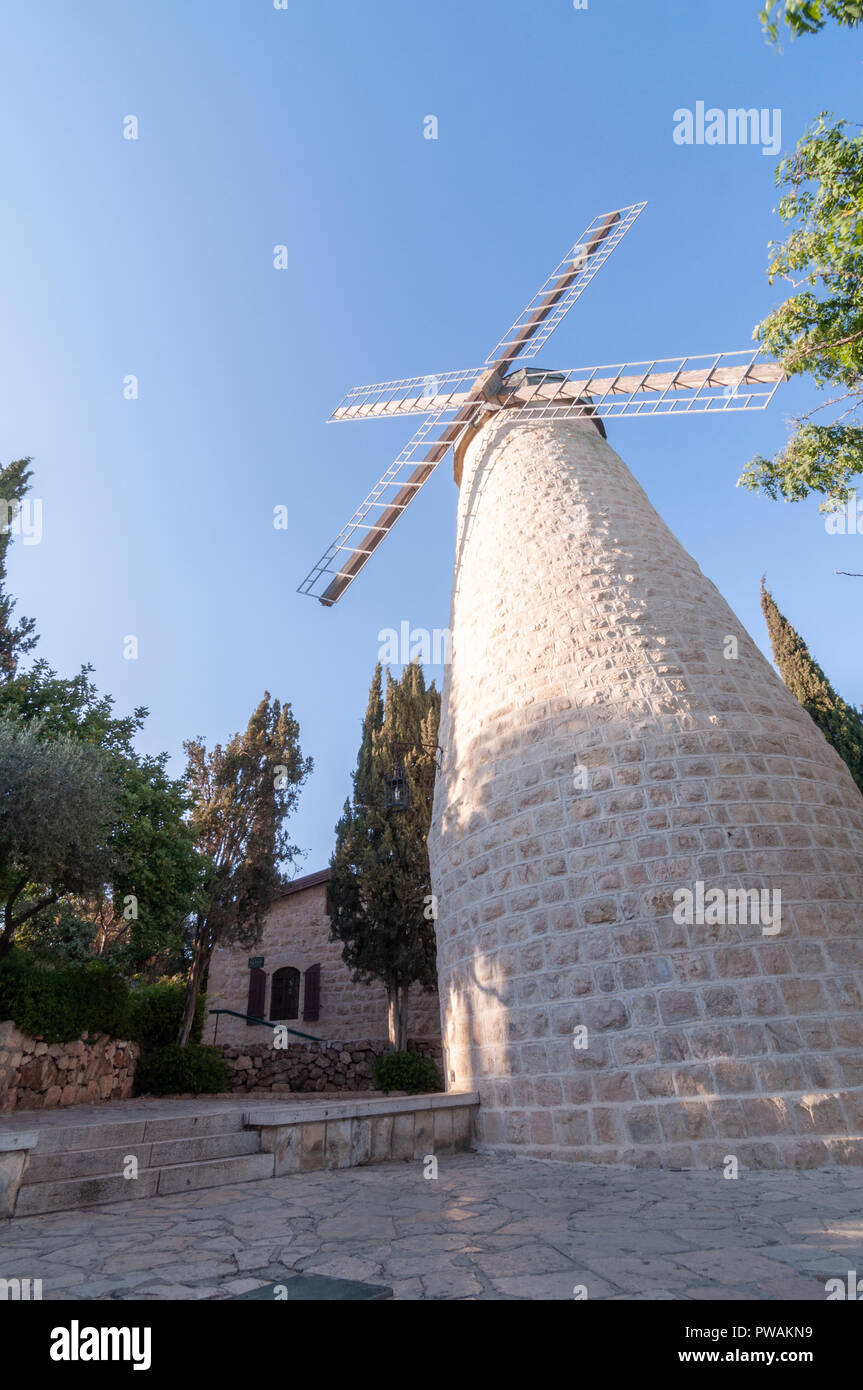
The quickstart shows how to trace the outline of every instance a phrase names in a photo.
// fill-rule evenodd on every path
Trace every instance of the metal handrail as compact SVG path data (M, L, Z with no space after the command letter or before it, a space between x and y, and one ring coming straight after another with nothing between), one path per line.
M252 1016L230 1009L209 1009L208 1013L217 1015L226 1014L243 1019L248 1023L259 1026L263 1026L271 1028L284 1027L288 1033L314 1042L324 1042L329 1040L289 1028L284 1024L278 1021L266 1020ZM218 1017L214 1032L214 1044L216 1039L218 1027Z

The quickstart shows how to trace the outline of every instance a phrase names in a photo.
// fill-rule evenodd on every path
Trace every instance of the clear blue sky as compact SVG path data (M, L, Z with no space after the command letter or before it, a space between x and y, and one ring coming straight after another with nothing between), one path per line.
M543 366L564 366L741 348L778 294L765 281L766 243L778 232L774 164L758 147L680 147L671 138L676 107L780 107L786 151L822 107L859 120L863 38L831 30L774 51L761 38L756 1L590 0L586 11L562 0L296 0L283 12L267 0L6 0L0 19L0 299L0 457L32 456L45 519L42 544L16 547L9 571L21 612L37 617L41 653L65 674L87 659L121 711L143 702L151 711L142 747L169 750L181 770L183 737L224 738L243 725L265 689L292 704L315 767L293 827L310 871L325 864L348 782L382 627L446 627L457 495L445 464L342 603L330 611L296 593L297 584L410 434L409 420L325 427L327 413L351 384L478 363L595 213L647 198L651 205L541 355ZM860 703L859 581L835 577L834 568L863 570L863 536L828 537L816 504L773 505L733 486L748 457L781 444L787 415L812 399L800 386L783 388L766 414L612 423L608 433L666 519L764 647L758 580L765 569L776 597L845 697ZM273 245L289 246L289 270L273 270ZM140 399L123 400L123 378L138 375ZM123 140L123 117L138 116L140 139ZM289 531L273 529L273 507L289 507ZM123 660L125 635L139 637L139 660ZM438 116L439 140L423 139L423 118Z

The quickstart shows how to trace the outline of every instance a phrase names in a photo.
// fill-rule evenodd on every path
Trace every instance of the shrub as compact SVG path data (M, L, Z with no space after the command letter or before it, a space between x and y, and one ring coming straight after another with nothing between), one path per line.
M179 1032L185 1003L186 985L181 981L170 981L134 988L130 998L131 1039L140 1043L143 1051L167 1046L175 1042ZM198 997L194 1021L190 1037L190 1043L199 1043L203 1032L206 996L201 992Z
M115 1038L139 1042L144 1052L176 1041L184 1008L185 985L181 980L133 988L111 966L96 960L52 966L35 959L26 952L15 947L0 964L0 1021L10 1020L28 1036L44 1038L49 1043L76 1040L84 1034L106 1034ZM199 994L190 1042L200 1043L205 1015L206 995Z
M184 1049L174 1042L147 1052L139 1060L136 1073L136 1093L141 1094L164 1095L186 1093L219 1092L228 1090L228 1068L219 1048L189 1043Z
M131 1026L130 1011L130 992L127 982L110 966L98 961L90 961L81 966L68 966L61 972L67 979L67 987L77 996L79 1013L80 1031L92 1034L106 1034L115 1038L129 1039Z
M13 949L0 966L0 1020L9 1020L30 1037L41 1037L50 1043L71 1041L87 1033L94 1034L105 1033L125 1039L130 1035L129 992L125 981L109 966L97 961L54 968L32 961L24 951Z
M373 1066L373 1080L376 1089L386 1091L402 1091L412 1094L417 1094L444 1090L443 1083L437 1067L432 1059L416 1051L387 1053L375 1059Z

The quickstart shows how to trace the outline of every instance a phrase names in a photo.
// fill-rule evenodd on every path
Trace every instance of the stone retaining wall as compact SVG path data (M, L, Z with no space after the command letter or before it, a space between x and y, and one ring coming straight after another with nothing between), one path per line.
M131 1096L139 1050L138 1044L100 1035L64 1043L48 1044L23 1033L10 1021L0 1023L0 1112L55 1108L102 1101L125 1099Z
M473 1145L478 1098L475 1093L451 1093L335 1102L315 1108L301 1103L250 1108L245 1117L246 1126L259 1129L262 1152L274 1155L274 1176L353 1167L399 1159L427 1161L431 1156L469 1151Z
M387 1041L368 1040L348 1043L300 1043L281 1049L262 1043L241 1048L226 1046L221 1048L229 1069L229 1084L233 1092L264 1090L301 1092L344 1091L367 1091L373 1089L372 1069L375 1058L390 1050ZM442 1050L438 1043L410 1040L408 1047L434 1059L440 1071Z

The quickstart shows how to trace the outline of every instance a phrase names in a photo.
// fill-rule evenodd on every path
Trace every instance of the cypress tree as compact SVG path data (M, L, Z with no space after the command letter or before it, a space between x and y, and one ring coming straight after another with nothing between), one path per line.
M427 848L435 778L440 696L433 683L428 689L419 663L407 665L399 681L387 669L385 702L381 666L377 666L372 680L350 799L337 826L329 889L332 938L341 942L343 958L358 982L382 981L387 992L389 1041L399 1052L407 1046L407 993L413 983L430 992L436 985L434 921ZM387 809L387 783L397 770L405 778L408 805L403 809Z
M774 659L784 682L846 763L859 789L863 792L863 718L858 710L846 703L836 692L811 654L805 642L780 611L761 578L761 605L766 621Z
M34 632L35 620L26 618L13 621L15 603L6 590L6 562L15 522L29 487L31 473L28 466L31 459L25 458L0 467L0 681L4 682L12 678L17 670L19 657L29 652L35 646L37 639Z
M266 692L243 733L236 733L226 746L217 744L209 751L201 739L189 740L184 745L188 758L187 781L192 802L191 823L205 864L201 903L193 918L193 955L178 1043L186 1047L191 1033L199 993L207 974L212 954L218 945L236 941L249 945L259 943L267 913L282 882L280 865L292 865L298 852L291 842L286 823L298 804L300 788L312 770L312 760L301 755L299 726L289 703L281 704Z

